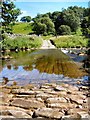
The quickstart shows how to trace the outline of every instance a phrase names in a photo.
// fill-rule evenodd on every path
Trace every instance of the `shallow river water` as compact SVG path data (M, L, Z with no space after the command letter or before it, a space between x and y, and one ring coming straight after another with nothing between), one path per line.
M78 65L75 64L73 60L71 60L68 56L61 52L61 50L53 49L47 49L45 50L37 50L18 52L12 52L8 53L13 57L13 59L7 60L3 60L2 63L2 68L0 74L0 80L2 83L3 78L8 78L9 81L8 84L12 84L14 80L15 81L19 84L22 85L29 84L27 83L41 84L47 82L72 82L76 80L78 77L78 79L82 79L82 78L85 74L86 73L82 72L78 66Z

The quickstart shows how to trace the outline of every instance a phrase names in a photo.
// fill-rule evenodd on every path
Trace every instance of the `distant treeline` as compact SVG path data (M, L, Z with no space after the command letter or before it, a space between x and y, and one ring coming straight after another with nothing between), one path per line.
M31 16L23 16L21 19L22 22L33 22L32 26L32 32L33 30L35 34L40 35L51 35L49 34L58 35L64 35L75 34L79 28L80 33L88 37L89 35L90 37L90 24L89 20L90 12L90 8L87 8L75 6L73 8L72 6L65 9L64 9L61 11L56 11L52 13L49 12L45 14L36 14L38 15L34 18L31 18ZM3 1L1 5L1 9L2 13L1 15L2 27L2 32L5 32L12 33L13 27L17 21L18 16L21 14L21 10L17 8L16 7L12 1L8 0L7 1Z
M33 29L37 35L43 34L41 35L47 35L51 34L58 35L75 34L78 29L80 29L83 35L88 36L86 37L90 36L90 24L89 20L90 8L84 8L76 6L72 7L73 6L66 8L68 9L64 9L60 12L61 11L56 11L52 13L49 12L45 14L37 14L37 16L36 17L32 19L33 23Z

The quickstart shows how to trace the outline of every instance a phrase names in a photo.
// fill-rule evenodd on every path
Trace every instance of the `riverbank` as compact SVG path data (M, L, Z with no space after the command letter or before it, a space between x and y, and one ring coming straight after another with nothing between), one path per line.
M11 85L13 86L0 85L1 96L0 109L1 111L0 116L1 114L0 118L32 118L45 119L43 118L58 120L56 119L65 120L70 118L74 119L78 118L79 119L86 118L90 117L88 114L89 112L89 92L89 88L84 86L80 87L78 87L67 84L46 83L39 86L35 86L31 84L25 85L27 86L23 86Z

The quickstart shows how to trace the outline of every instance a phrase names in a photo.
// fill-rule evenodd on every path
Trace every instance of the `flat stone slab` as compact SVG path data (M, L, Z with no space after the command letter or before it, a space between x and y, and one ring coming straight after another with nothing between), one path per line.
M18 111L16 110L9 110L9 111L14 117L19 118L33 118L31 116L24 112L19 110Z
M61 97L57 97L53 98L49 98L45 101L48 103L66 103L67 101L65 98Z
M64 109L69 110L67 109L71 109L75 107L75 104L69 103L49 103L48 102L47 107L54 108L61 108L63 110Z
M29 100L20 99L16 99L12 101L11 105L15 106L29 109L30 108L41 108L45 106L44 103L34 100L33 101L31 100L27 101Z
M83 104L84 100L85 100L86 96L82 95L72 95L74 94L70 95L69 97L71 101L76 103L79 104Z
M54 118L58 119L62 117L63 115L63 113L58 111L60 110L59 109L45 108L41 108L43 109L38 109L35 111L35 115L39 117L43 117Z
M8 116L1 115L0 118L0 120L3 120L4 117L4 119L8 118L8 119L9 120L9 118L15 118L14 116L6 115Z
M77 115L78 117L84 119L88 118L88 120L90 120L90 115L86 112L78 112Z
M36 94L35 91L22 89L17 90L19 89L16 89L12 91L13 94L17 94L24 95L35 95Z
M54 95L46 93L42 92L44 93L40 93L36 95L36 98L41 97L39 98L45 99L49 98L54 96ZM56 97L56 96L55 95L55 97Z
M66 88L63 87L59 85L57 85L54 89L54 90L59 91L67 91Z

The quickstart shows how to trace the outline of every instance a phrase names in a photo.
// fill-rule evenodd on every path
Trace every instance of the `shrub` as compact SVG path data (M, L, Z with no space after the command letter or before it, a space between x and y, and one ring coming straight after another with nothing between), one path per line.
M71 30L69 26L65 25L61 25L58 30L58 34L63 35L70 35L71 34Z
M28 36L20 36L13 39L8 37L1 41L1 44L2 44L2 49L6 50L6 49L11 49L12 50L13 49L13 50L16 50L16 49L22 49L22 48L39 48L41 45L42 44L42 41L40 37L34 36L33 38L32 37L28 37ZM33 40L32 40L33 39Z

